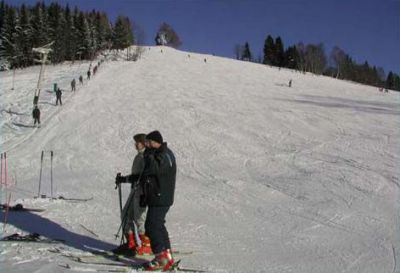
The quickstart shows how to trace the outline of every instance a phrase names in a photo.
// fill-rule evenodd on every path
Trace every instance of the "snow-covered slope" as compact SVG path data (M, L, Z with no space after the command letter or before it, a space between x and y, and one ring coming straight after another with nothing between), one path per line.
M54 106L54 95L46 91L42 92L41 103L43 122L41 128L31 128L31 105L39 66L16 72L15 90L11 91L12 72L0 72L1 123L2 151L7 151L8 167L8 181L13 180L11 203L21 202L27 207L46 208L42 213L9 213L4 235L16 232L37 232L51 238L66 239L65 244L56 244L67 251L84 252L86 246L107 249L119 243L113 238L119 226L119 210L118 195L114 188L114 177L117 172L128 173L135 153L132 136L137 133L159 129L177 157L178 172L175 204L168 214L167 223L174 249L195 251L192 255L183 258L182 265L218 272L400 272L395 262L400 261L399 214L400 161L399 92L381 93L375 88L329 78L212 56L184 52L164 47L148 47L138 62L108 61L101 65L96 76L78 88L76 94L65 91L63 107ZM50 250L54 245L1 242L0 266L3 272L79 272L95 270L103 267L76 263ZM61 200L34 199L38 189L41 150L54 151L54 195L93 199L86 202L69 202ZM89 62L51 66L46 69L45 90L51 90L54 81L67 91L72 78L87 71ZM42 193L50 195L50 155L46 151L43 166ZM3 231L5 215L2 211L0 227ZM286 85L291 78L293 82L291 89ZM129 191L129 186L124 187L124 197Z

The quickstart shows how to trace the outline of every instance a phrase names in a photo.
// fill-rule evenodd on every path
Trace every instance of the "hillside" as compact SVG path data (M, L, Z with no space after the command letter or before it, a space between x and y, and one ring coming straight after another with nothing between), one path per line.
M71 78L85 73L89 66L88 62L48 66L40 105L43 115L42 128L31 128L31 107L39 66L16 72L15 90L11 91L13 72L1 72L1 151L7 152L9 181L18 182L11 189L11 203L23 203L25 207L45 208L45 213L9 213L5 236L18 231L37 232L47 237L67 240L64 244L2 243L0 266L4 272L84 272L104 267L80 264L49 250L58 247L66 251L83 252L86 246L108 249L119 242L113 239L119 225L118 192L113 188L116 172L128 173L135 153L132 136L136 133L159 129L177 157L178 172L175 204L168 214L167 223L173 248L195 251L181 262L186 266L218 272L367 272L392 273L400 270L396 263L400 260L399 219L400 163L399 92L380 93L375 88L318 76L207 55L184 52L164 47L147 47L142 58L136 62L109 59L101 65L97 74L74 93L68 91ZM54 194L77 198L94 198L86 202L69 202L61 200L34 199L38 189L41 150L54 151ZM48 152L43 165L42 193L50 194L50 166ZM63 107L56 107L54 95L50 91L55 81L64 89ZM0 229L3 230L5 215L2 211ZM291 89L286 85L291 78L293 82ZM125 198L130 189L125 186Z

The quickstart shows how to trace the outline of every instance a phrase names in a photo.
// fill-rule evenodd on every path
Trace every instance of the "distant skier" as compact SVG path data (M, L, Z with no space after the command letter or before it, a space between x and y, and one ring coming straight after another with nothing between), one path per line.
M62 99L61 101L62 93L62 92L60 88L58 88L56 92L56 104L57 106L59 101L60 103L61 106L62 104Z
M292 79L290 79L288 85L290 88L292 85Z
M87 79L90 80L91 73L89 68L89 70L87 72Z
M83 85L83 79L82 75L80 75L79 80L80 84Z
M76 84L75 77L71 82L71 91L75 91L76 89Z
M93 71L93 75L94 77L97 71L97 66L94 66Z
M36 104L32 112L32 116L34 120L34 124L35 126L37 122L39 127L40 127L40 111L37 105Z
M136 252L140 254L152 254L150 243L150 239L145 234L146 206L140 205L140 198L143 198L144 191L142 185L139 180L144 168L145 163L144 162L145 140L146 134L136 134L133 138L135 142L135 147L138 152L133 161L131 171L131 175L129 176L117 176L117 180L121 183L128 182L132 182L130 195L127 200L131 200L125 204L122 214L123 230L124 235L127 239L127 243L120 246L112 251L116 253L130 256L134 256ZM134 232L140 237L141 245L138 244L135 239ZM130 176L138 177L136 179L130 180ZM135 230L135 225L136 223L137 230Z
M155 255L154 259L142 265L145 270L155 271L157 270L168 271L174 263L172 255L170 241L168 232L165 226L165 217L170 208L173 204L174 200L176 173L176 164L175 157L172 151L167 147L167 143L163 142L163 138L159 131L153 131L146 136L149 145L144 154L145 167L140 179L144 184L145 200L148 208L145 225L146 235L150 238L152 251ZM123 182L127 179L134 182L139 176L117 177L116 182L119 183Z

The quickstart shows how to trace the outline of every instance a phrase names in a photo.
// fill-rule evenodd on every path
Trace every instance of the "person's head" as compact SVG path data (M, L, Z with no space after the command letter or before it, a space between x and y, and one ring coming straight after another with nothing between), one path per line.
M148 147L157 149L162 145L163 141L163 140L162 136L160 132L156 130L157 131L153 131L146 135L146 139Z
M135 148L139 151L144 149L145 147L146 135L141 133L142 134L137 134L133 136L133 138L135 142Z

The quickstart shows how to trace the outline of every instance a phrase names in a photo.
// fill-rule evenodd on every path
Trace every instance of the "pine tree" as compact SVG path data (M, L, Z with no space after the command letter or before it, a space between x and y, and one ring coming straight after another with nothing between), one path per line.
M393 89L399 91L400 91L400 76L396 74L393 74L394 81L394 85Z
M282 41L280 37L277 37L275 41L274 51L275 59L275 66L282 67L284 62L284 46Z
M88 17L87 19L89 27L91 40L90 46L91 50L91 57L92 59L95 55L95 54L99 49L99 34L97 30L95 22L96 18L96 13L94 10L86 17Z
M0 3L0 31L3 27L4 20L6 8L7 7L4 1L5 0L2 0Z
M285 51L284 55L284 59L283 66L292 69L298 69L299 54L298 53L296 46L291 46Z
M52 47L53 51L50 55L50 59L54 62L61 62L65 60L73 60L77 57L82 58L92 58L96 51L110 47L112 36L112 27L105 13L99 13L94 10L90 13L81 13L76 6L72 14L68 4L65 9L55 2L46 7L44 2L39 2L33 7L26 7L23 3L19 9L6 5L4 0L0 3L0 50L2 67L16 67L34 64L34 55L32 52L32 48L43 46L53 41Z
M98 37L99 48L101 49L105 49L109 47L109 42L112 38L112 30L111 25L105 13L97 13L96 15L96 19L95 24L97 29Z
M32 39L33 31L31 24L31 19L29 11L23 3L20 9L16 27L15 32L16 30L16 43L17 51L16 56L18 60L18 66L26 67L27 66L33 64L33 60L32 51L33 43Z
M18 55L18 51L16 41L17 36L15 30L17 26L17 16L15 8L11 7L6 7L4 16L3 25L1 32L0 57L5 61L6 61L11 68L18 66L18 61L16 57Z
M246 42L244 47L241 59L245 61L252 61L252 56L248 42Z
M56 3L51 3L47 10L48 16L48 22L49 36L50 36L49 40L54 42L52 46L52 51L50 56L52 63L57 63L63 61L66 57L65 34L64 32L66 23L64 13L60 5Z
M113 30L113 48L116 49L124 49L132 45L134 41L133 36L133 34L129 18L127 17L122 16L118 16Z
M33 10L32 26L33 28L33 47L39 47L48 44L50 41L48 35L49 32L46 9L44 2L40 2L38 3L37 3Z
M394 74L391 70L388 74L385 84L385 88L390 89L394 89L395 85L395 81Z
M275 44L273 38L269 35L268 35L265 41L264 46L264 51L263 49L264 55L263 62L264 64L273 65L275 62L275 52L274 47L275 49Z
M74 61L76 56L76 48L75 29L73 17L71 13L71 11L68 4L67 5L64 12L65 22L62 33L64 34L64 39L63 37L65 48L65 59Z
M76 8L75 10L74 15L75 28L76 44L77 45L76 52L77 55L84 59L88 59L92 57L91 52L92 54L91 44L92 46L91 35L89 24L83 12L79 12Z

